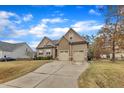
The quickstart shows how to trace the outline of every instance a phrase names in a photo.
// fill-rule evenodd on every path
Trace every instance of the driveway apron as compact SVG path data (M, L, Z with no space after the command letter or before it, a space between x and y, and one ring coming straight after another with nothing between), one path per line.
M71 64L70 62L62 61L55 61L50 63L49 63L42 66L36 70L30 73L28 73L28 74L18 78L2 84L0 84L1 89L2 88L77 88L78 86L77 80L80 74L87 69L88 65L88 63L84 62L83 64L79 64L75 65L76 64Z

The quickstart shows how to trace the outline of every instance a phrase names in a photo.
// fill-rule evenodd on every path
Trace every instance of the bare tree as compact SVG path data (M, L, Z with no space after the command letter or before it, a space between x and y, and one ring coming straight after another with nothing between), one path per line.
M118 42L118 38L116 38L122 36L122 33L124 33L123 25L124 27L123 23L124 19L124 13L123 9L124 11L124 6L118 6L112 5L110 6L105 6L103 10L102 11L102 12L105 17L105 26L103 27L101 32L105 39L109 41L112 49L112 60L114 63L115 59L115 47Z

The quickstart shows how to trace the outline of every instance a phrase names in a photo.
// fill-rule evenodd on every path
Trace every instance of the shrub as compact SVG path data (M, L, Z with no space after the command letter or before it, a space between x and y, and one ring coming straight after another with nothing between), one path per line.
M36 57L36 60L51 60L52 58L52 56L49 56L45 57Z

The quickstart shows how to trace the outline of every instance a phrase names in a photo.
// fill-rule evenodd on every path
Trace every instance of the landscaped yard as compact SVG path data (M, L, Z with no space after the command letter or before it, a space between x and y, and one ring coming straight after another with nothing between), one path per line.
M105 61L99 62L101 61L96 61L93 63L91 63L90 67L80 76L78 81L79 87L86 88L90 88L88 87L95 88L99 87L104 88L109 88L107 87L114 88L119 88L117 87L121 88L124 87L124 61L119 62L119 61L114 63L106 61L104 62Z
M26 74L27 73L28 73L35 70L35 69L48 62L50 61L44 61L38 60L36 61L21 61L7 62L0 62L0 83L2 83L16 78Z

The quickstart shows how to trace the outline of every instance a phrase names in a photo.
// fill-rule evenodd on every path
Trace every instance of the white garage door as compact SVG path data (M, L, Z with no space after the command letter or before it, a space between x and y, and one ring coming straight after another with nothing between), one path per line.
M83 50L79 50L77 51L73 51L73 60L76 61L84 61L84 54Z
M60 50L59 53L59 60L69 60L69 51L67 50Z

